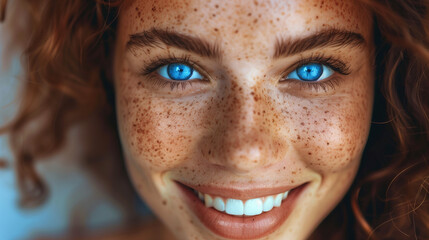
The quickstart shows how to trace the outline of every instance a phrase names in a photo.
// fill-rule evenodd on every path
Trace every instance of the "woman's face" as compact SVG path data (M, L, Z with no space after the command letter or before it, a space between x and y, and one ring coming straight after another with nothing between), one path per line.
M297 0L283 1L157 0L135 0L122 8L118 27L114 66L117 115L121 140L130 176L139 193L155 213L181 239L220 239L224 238L305 239L344 196L355 176L368 135L372 110L374 75L373 66L372 19L368 12L354 1L337 1Z

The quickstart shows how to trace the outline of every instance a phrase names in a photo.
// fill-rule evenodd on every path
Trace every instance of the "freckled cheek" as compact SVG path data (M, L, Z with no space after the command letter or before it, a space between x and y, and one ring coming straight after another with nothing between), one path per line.
M329 125L326 126L326 132L313 139L310 143L315 149L309 152L314 151L314 157L309 161L313 164L324 170L334 172L339 171L349 166L353 162L358 161L363 150L368 134L368 121L358 121L359 116L347 115L345 116L333 116L328 122Z
M127 147L133 159L139 163L150 167L155 170L164 171L176 167L182 163L190 160L194 158L199 154L198 145L200 137L205 128L205 124L203 120L205 115L204 108L196 102L179 103L172 101L168 101L147 97L141 97L145 94L137 94L136 97L132 97L128 100L128 106L122 105L121 113L129 113L129 116L123 119L124 139L126 137Z
M366 102L366 100L353 102L341 101L341 103L325 105L321 104L316 108L308 108L300 114L293 121L294 131L296 135L292 141L301 158L312 168L324 172L337 172L342 170L359 160L368 136L370 121L370 106L365 111L361 104Z

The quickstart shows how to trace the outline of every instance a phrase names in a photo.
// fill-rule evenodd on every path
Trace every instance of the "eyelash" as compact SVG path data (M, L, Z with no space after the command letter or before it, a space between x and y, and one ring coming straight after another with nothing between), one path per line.
M309 57L301 59L290 68L288 69L293 69L293 71L288 70L282 73L282 78L281 82L288 81L288 84L292 84L297 85L301 88L309 89L313 90L318 91L322 90L326 92L330 90L334 90L338 86L340 82L340 78L334 75L337 73L344 75L349 75L351 72L350 67L340 60L332 57L327 57L323 54L314 54ZM327 80L323 80L316 82L306 82L298 80L292 79L285 79L289 74L294 71L300 67L311 63L317 63L325 65L335 71L333 76Z
M169 84L171 89L171 90L178 89L180 85L183 91L189 83L192 87L192 81L172 81L161 77L156 74L156 70L162 66L174 63L182 63L188 65L193 68L197 70L198 72L202 72L196 63L190 60L190 55L185 55L178 57L174 55L170 55L169 57L165 58L158 58L143 69L141 72L142 75L147 76L151 83L156 87L162 88ZM203 81L208 81L204 76ZM201 74L204 75L204 73Z
M155 74L157 69L162 66L174 63L182 63L190 66L198 71L204 76L205 74L198 66L195 62L191 61L189 55L185 55L178 57L171 55L166 58L158 58L141 70L141 75L147 76L154 87L162 88L169 84L172 91L180 86L181 86L183 91L189 83L192 87L192 81L172 81L163 78ZM343 62L333 57L327 57L322 54L316 54L309 57L300 59L291 67L294 71L301 66L311 63L317 63L325 65L335 71L334 74L338 73L344 75L349 75L351 72L350 67ZM286 76L293 71L286 72L286 71L282 73L282 78L281 83L286 81L290 84L298 85L301 88L311 89L317 91L321 90L325 91L333 90L340 82L340 78L333 76L326 80L322 80L319 82L307 82L291 79L286 79ZM208 81L205 77L202 81Z

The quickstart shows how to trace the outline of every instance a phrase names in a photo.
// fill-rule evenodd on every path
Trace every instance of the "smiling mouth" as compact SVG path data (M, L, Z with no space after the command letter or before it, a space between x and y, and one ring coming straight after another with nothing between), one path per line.
M192 189L195 195L204 203L206 207L212 207L220 212L224 212L227 214L235 216L256 216L262 214L262 213L271 211L275 207L280 207L283 201L287 198L289 191L282 193L277 194L263 197L244 200L238 199L228 198L226 199L222 197L217 196L215 197L206 193L202 193L194 189Z
M268 189L252 189L240 190L237 188L221 188L210 186L193 186L179 182L176 182L191 210L198 219L212 232L219 236L230 239L253 239L263 237L273 232L281 226L286 220L294 208L296 202L299 197L308 184L306 183L293 187L283 187Z

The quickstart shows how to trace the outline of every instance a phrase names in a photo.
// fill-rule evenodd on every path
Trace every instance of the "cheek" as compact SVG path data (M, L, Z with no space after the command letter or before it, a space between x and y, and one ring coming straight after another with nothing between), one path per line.
M118 109L118 115L124 149L130 155L132 160L149 167L153 170L166 171L176 167L187 160L191 156L197 153L197 146L200 133L203 128L203 120L207 114L204 109L205 102L197 98L187 101L180 102L152 97L148 91L138 87L138 83L134 86L128 87L124 85L118 87L122 89L129 89L126 91L119 91L117 107Z
M288 113L290 116L288 121L292 122L294 135L290 141L298 152L301 159L307 163L311 168L316 169L322 172L338 172L352 165L359 161L367 139L369 131L372 108L372 90L368 87L364 87L357 91L348 93L338 97L321 100L304 101L290 109L283 109L283 113Z

